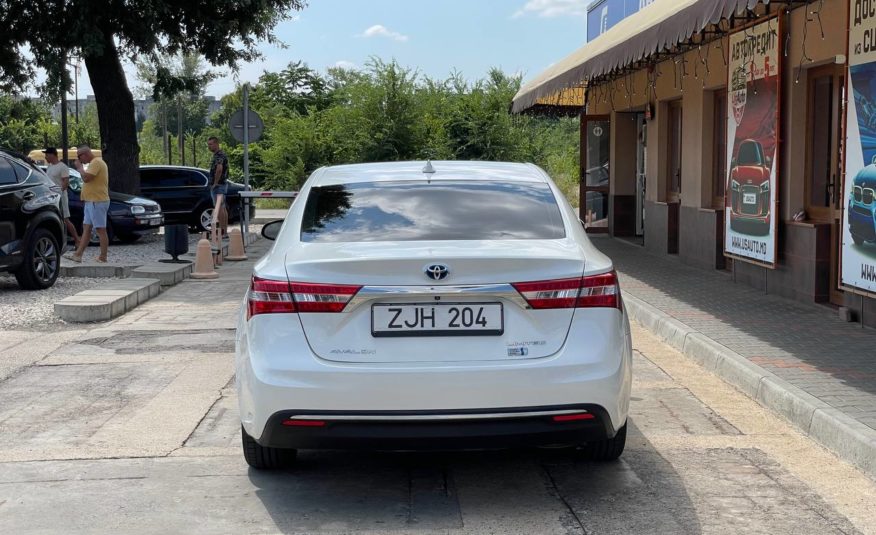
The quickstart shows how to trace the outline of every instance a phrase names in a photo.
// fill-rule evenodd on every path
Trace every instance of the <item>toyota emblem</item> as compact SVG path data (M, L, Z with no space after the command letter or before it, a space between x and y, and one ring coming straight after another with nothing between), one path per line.
M445 265L441 264L435 264L427 266L424 270L426 276L432 279L437 281L446 279L450 272L449 268Z

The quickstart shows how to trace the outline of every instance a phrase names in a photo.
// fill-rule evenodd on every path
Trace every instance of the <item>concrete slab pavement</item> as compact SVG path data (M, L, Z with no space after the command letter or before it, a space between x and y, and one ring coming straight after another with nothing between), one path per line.
M676 260L650 254L640 247L620 240L596 237L593 243L613 259L620 274L626 307L631 317L687 356L723 378L749 396L782 416L803 432L876 478L876 357L876 332L841 321L825 307L795 303L733 283L727 274L707 271L683 265Z

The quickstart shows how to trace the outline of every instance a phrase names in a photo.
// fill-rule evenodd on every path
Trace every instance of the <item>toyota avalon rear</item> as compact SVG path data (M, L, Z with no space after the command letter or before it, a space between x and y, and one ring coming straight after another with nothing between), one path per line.
M310 177L284 221L266 226L264 236L277 239L269 253L256 265L238 325L236 366L245 460L255 468L286 466L298 449L472 449L537 446L575 446L596 460L617 459L624 447L631 378L631 352L629 328L612 263L592 246L575 214L549 178L535 165L437 161L434 166L411 162L343 166L320 169Z

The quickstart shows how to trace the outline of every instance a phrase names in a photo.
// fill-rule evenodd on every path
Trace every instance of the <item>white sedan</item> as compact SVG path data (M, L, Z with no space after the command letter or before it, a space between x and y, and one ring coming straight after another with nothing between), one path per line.
M245 460L256 469L288 466L298 449L472 449L537 446L573 446L595 460L614 460L624 451L631 384L631 338L613 263L592 245L569 203L542 169L528 164L443 161L364 164L320 168L306 181L285 219L264 226L263 236L277 241L257 264L242 309L236 337L236 376Z

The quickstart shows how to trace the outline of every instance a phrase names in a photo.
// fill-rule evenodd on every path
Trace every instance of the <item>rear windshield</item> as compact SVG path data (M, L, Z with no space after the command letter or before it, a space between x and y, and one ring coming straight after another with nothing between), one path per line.
M301 240L308 242L355 242L433 240L492 240L560 239L566 236L559 208L550 187L544 183L508 182L423 182L393 182L361 183L313 187L308 195L302 227Z

